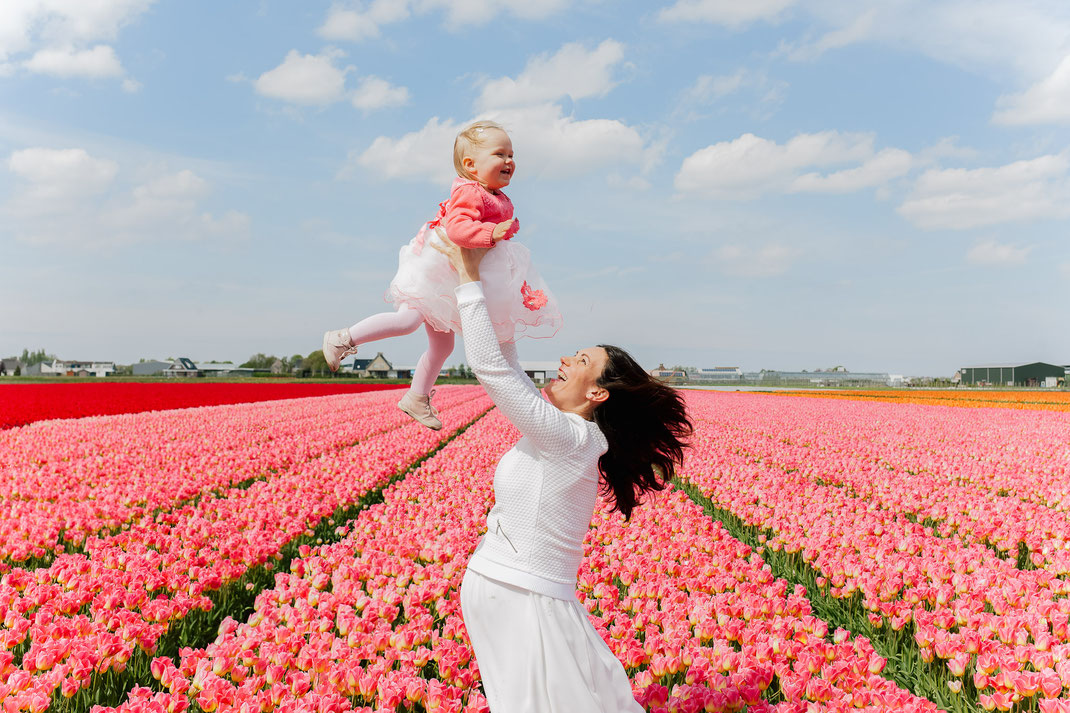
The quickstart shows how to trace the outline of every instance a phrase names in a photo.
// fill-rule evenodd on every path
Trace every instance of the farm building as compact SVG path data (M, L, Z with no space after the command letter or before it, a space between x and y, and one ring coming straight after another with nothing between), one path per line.
M666 383L673 384L680 384L687 383L688 379L687 373L682 370L665 368L664 364L659 364L659 367L648 372L652 376L657 379Z
M961 384L970 386L977 385L991 385L1024 387L1033 386L1055 386L1066 377L1066 367L1042 362L1019 364L998 364L962 367L959 371Z
M728 367L721 366L717 367L689 368L687 373L688 381L693 382L735 382L743 380L743 373L740 367Z
M50 362L43 362L31 365L22 371L27 375L42 375L75 376L88 377L86 376L104 377L114 374L116 370L114 362L71 360L54 360Z
M561 365L561 361L521 361L520 365L528 377L535 382L546 382L556 378L558 369Z
M162 375L167 368L173 363L156 360L150 360L142 362L132 364L132 374L135 376L151 376Z

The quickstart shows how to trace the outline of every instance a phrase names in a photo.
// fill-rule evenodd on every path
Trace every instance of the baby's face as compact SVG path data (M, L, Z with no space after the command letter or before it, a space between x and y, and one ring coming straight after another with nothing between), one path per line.
M474 147L472 153L465 158L465 166L475 178L489 189L496 190L508 185L515 170L515 165L511 140L505 132L495 129L488 129L485 133L484 141L481 145Z

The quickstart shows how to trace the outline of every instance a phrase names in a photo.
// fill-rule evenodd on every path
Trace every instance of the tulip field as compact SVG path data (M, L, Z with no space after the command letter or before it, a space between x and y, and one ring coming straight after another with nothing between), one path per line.
M0 393L0 429L21 425L43 419L71 418L214 405L242 403L342 393L350 393L401 388L397 385L330 383L299 383L285 382L235 383L176 380L169 382L141 383L99 382L5 384Z
M39 412L0 433L0 703L7 712L357 711L371 713L488 711L460 612L459 585L492 503L496 461L520 437L477 386L443 386L435 399L445 427L429 432L395 408L399 392L343 393L162 410L159 404L81 419ZM629 521L600 507L585 540L577 593L596 629L626 667L636 699L650 712L1017 711L1070 712L1070 413L1018 398L1014 406L887 399L687 391L686 398L696 429L684 466L667 490L639 506Z

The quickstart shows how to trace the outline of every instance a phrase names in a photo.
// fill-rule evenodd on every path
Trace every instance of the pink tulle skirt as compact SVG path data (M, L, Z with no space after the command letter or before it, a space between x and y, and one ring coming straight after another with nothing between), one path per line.
M512 342L521 337L545 338L553 336L560 329L562 318L555 298L532 264L529 250L515 239L500 242L485 255L480 265L480 275L489 314L500 342ZM435 330L461 332L460 318L454 292L459 283L457 275L444 255L434 248L432 242L439 242L436 232L425 225L414 239L400 249L398 270L391 283L384 298L397 306L406 305L417 310Z

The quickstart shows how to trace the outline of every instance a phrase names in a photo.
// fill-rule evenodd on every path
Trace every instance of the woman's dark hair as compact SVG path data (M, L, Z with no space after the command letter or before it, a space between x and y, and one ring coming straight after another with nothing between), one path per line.
M595 408L593 418L608 441L608 451L599 458L603 494L614 496L614 508L628 519L644 493L663 490L682 461L687 438L694 432L682 396L674 389L652 377L623 349L610 345L598 345L606 350L608 358L597 384L608 391L609 397Z

